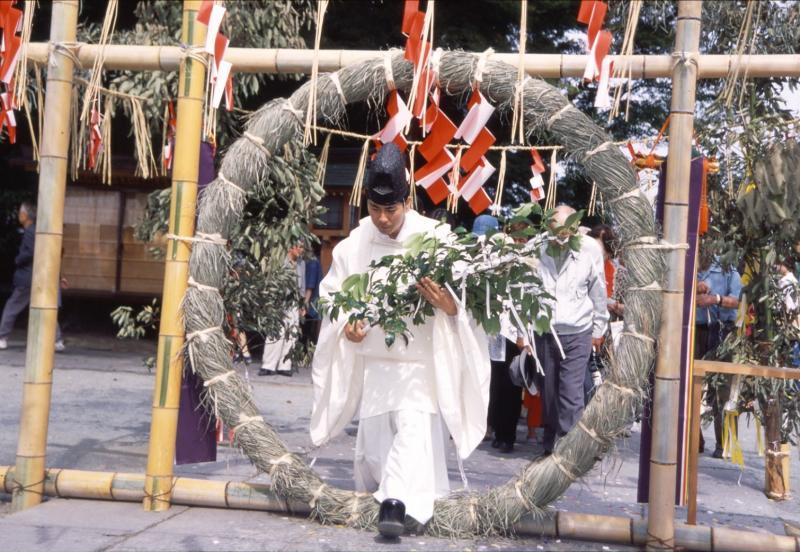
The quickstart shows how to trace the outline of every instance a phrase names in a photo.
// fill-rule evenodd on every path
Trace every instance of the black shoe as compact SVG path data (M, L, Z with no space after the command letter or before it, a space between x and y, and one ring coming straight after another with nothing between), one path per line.
M395 539L404 533L405 510L405 506L403 502L396 499L388 498L381 503L379 511L378 530L381 536L388 539Z
M720 447L716 447L713 453L712 452L712 457L718 459L722 459L723 457L723 449Z
M276 372L278 375L290 377L293 375L292 371L286 370L279 370Z
M506 443L501 443L501 444L498 448L499 452L507 454L513 452L514 448L514 444L509 442L504 442Z
M496 449L501 447L503 444L499 439L495 438L492 442L491 445L491 447Z
M266 376L275 375L277 371L263 368L260 368L258 372L258 376Z

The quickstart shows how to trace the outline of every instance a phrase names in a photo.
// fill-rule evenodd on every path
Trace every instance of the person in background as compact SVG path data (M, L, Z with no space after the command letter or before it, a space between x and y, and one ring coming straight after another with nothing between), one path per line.
M516 429L521 410L522 396L522 389L513 384L509 375L509 364L518 351L515 343L507 338L502 331L495 336L489 336L489 355L491 362L490 395L488 411L488 426L494 435L491 445L502 453L512 453L516 440ZM499 221L491 215L480 215L474 220L472 232L481 239L485 239L486 233L499 229Z
M717 358L717 349L729 333L734 329L742 286L740 275L734 268L724 270L716 259L710 254L702 252L698 268L695 325L695 346L694 359ZM712 457L723 458L723 409L730 396L731 377L727 375L720 375L721 385L708 387L706 400L712 407L716 445ZM705 444L701 433L700 452L704 451Z
M790 267L793 267L794 263L791 259L786 258L782 261L776 263L775 269L780 277L778 284L779 288L783 294L787 314L793 319L793 326L800 331L800 288L798 288L798 280ZM800 341L795 341L792 348L791 363L794 366L800 366Z
M18 211L18 221L23 230L21 243L17 255L14 260L15 268L13 276L13 290L3 309L0 321L0 350L7 349L8 345L8 337L13 329L17 317L29 305L31 297L35 235L36 209L32 203L22 202ZM61 336L60 325L56 321L56 331L55 352L62 352L66 349ZM61 277L60 286L66 287L66 280ZM59 287L58 298L59 307L61 302L61 293Z
M576 425L584 409L584 385L587 367L593 347L599 349L602 345L609 317L602 261L598 246L593 238L578 234L577 224L567 226L567 219L576 212L570 206L560 205L555 208L546 238L540 247L539 271L545 291L554 298L551 331L536 337L536 351L544 370L543 400L544 404L544 455L551 454L557 441ZM577 235L581 244L577 251L570 249L570 240Z
M300 320L305 314L305 308L290 307L285 313L284 322L285 330L282 335L272 340L267 340L264 345L261 368L258 373L259 376L273 375L277 374L285 376L292 376L292 362L287 357L296 342ZM305 290L305 267L302 257L304 248L303 244L296 244L287 251L286 265L295 271L297 276L297 291Z
M303 341L307 348L310 342L316 344L321 322L321 318L316 308L319 297L319 287L323 277L321 264L319 259L321 251L321 247L319 243L313 244L313 256L305 261L305 280L304 297L305 317L303 321Z

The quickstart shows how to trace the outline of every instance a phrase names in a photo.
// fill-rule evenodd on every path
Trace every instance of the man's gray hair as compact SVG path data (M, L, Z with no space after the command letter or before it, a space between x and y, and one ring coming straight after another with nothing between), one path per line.
M25 201L20 204L20 211L25 211L25 212L30 220L36 222L36 207L32 202Z
M568 205L564 204L560 204L554 208L554 212L552 220L552 224L556 227L560 227L565 225L568 217L576 212L576 210Z

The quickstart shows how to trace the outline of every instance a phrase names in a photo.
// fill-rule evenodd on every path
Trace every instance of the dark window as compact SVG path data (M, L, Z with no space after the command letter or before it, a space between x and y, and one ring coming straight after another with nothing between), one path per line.
M343 198L339 197L335 197L327 196L321 201L321 205L328 210L319 217L322 222L321 227L327 229L339 229L343 228Z

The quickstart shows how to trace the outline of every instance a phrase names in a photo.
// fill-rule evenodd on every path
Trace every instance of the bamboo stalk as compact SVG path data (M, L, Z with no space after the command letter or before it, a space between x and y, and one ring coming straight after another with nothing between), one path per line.
M63 230L63 218L69 144L69 118L72 93L73 61L61 52L53 49L47 70L45 116L49 130L41 139L38 203L24 380L16 463L16 478L12 498L12 511L19 511L40 503L43 489L56 331ZM53 43L74 41L76 36L78 0L60 0L53 3L50 36Z
M548 537L635 546L641 546L647 540L647 523L645 519L557 511L545 518L524 517L514 528L514 533L521 537ZM289 504L272 492L269 485L243 482L193 479L174 476L172 502L180 505L266 511L303 516L308 516L310 509L307 504L297 503ZM63 469L49 469L46 474L45 493L49 496L64 498L97 499L138 502L144 495L144 474L97 472ZM675 529L675 546L686 550L721 551L796 551L800 546L800 539L788 536L744 531L720 527L697 526L678 524ZM10 492L13 487L13 467L0 466L0 491Z
M157 356L157 369L153 403L144 500L144 510L157 511L168 509L170 505L180 389L183 365L184 330L180 314L180 305L187 287L190 249L188 242L173 238L168 240ZM169 224L169 236L193 237L194 231L200 145L202 128L205 70L203 63L191 57L186 57L181 65L177 106L176 137ZM198 46L203 43L207 28L194 20L201 3L199 0L184 0L181 42Z
M725 78L738 65L741 71L747 71L748 78L783 77L800 77L800 64L795 54L776 55L743 55L741 61L737 55L703 55L698 57L698 78ZM296 73L311 74L315 52L309 49L228 48L225 59L233 63L233 71L241 73ZM171 46L106 45L104 66L106 70L178 71L182 55L181 47ZM541 54L525 54L525 70L528 75L549 78L582 77L589 56L583 55ZM663 55L636 55L632 56L610 56L619 67L629 62L631 78L669 78L672 74L673 58ZM348 65L383 56L385 52L374 50L319 50L319 72L332 72ZM100 46L80 43L76 50L77 57L84 67L90 67L100 51ZM31 42L28 51L28 62L45 63L49 44ZM518 53L494 53L490 59L518 66L520 57Z
M668 261L669 269L663 295L662 319L659 334L659 351L656 363L652 421L653 425L650 465L649 506L646 546L648 550L671 550L675 548L675 501L679 396L681 355L682 322L686 252L681 248L670 250ZM670 139L667 167L663 232L665 241L675 245L686 243L687 231L691 155L697 67L693 60L698 53L699 45L702 1L696 0L680 0L678 4L678 11L674 52L675 60L672 77Z

